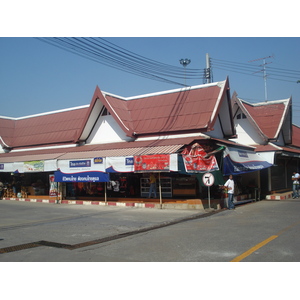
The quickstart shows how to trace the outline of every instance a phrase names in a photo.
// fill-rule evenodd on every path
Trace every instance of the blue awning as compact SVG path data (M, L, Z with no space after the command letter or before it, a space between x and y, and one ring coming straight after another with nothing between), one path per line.
M224 150L223 157L223 174L226 175L230 175L230 174L234 175L251 172L258 171L272 166L273 165L266 161L262 158L255 152L248 151L230 147L228 147Z
M109 174L103 172L97 171L76 172L74 173L64 173L59 170L55 172L54 173L54 181L57 182L108 182L110 181L109 176Z

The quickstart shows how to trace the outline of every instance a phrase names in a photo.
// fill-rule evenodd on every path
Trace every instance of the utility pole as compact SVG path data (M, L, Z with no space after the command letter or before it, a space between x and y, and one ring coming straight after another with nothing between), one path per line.
M273 58L273 56L269 56L267 57L261 58L249 61L249 62L260 61L258 60L263 60L263 64L259 66L262 66L263 68L263 69L257 72L254 73L263 72L263 76L265 88L265 99L266 103L268 99L267 90L267 78L266 67L264 67L268 64L273 63L271 62L266 63L266 59L269 58Z
M211 83L212 81L212 75L210 63L210 58L208 53L206 53L206 66L205 70L204 74L205 72L204 76L206 80L206 83Z
M186 67L191 61L192 60L185 58L187 59L182 59L178 60L180 61L180 64L182 64L184 68L184 84L186 87Z

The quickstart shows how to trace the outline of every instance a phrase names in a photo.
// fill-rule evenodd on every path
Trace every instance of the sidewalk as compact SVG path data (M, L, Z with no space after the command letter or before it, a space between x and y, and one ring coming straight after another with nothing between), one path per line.
M58 200L55 198L50 197L45 199L39 198L3 198L3 200L19 201L26 202L57 204L87 205L94 205L123 207L134 208L145 208L168 209L173 209L196 210L202 210L204 213L206 209L215 209L219 210L225 207L225 199L210 199L210 201L207 199L162 199L162 203L160 203L160 199L136 198L109 198L106 202L103 200L90 200L86 199L82 200ZM254 201L254 199L251 199L251 195L241 195L235 197L235 205L245 204Z

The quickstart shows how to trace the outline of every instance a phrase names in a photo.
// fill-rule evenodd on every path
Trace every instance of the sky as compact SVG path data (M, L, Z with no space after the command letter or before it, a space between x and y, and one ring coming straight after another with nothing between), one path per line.
M214 26L214 31L204 30L202 25L196 30L191 30L192 35L182 36L182 24L168 31L163 26L157 30L146 26L147 30L141 32L126 23L118 23L117 28L113 30L100 28L96 35L94 30L81 31L81 25L73 30L64 30L67 26L63 26L56 31L42 26L37 23L27 25L21 22L19 28L0 32L0 116L19 117L90 104L96 85L103 91L125 97L129 97L179 88L180 85L165 83L145 78L104 65L48 44L34 37L42 36L99 36L127 50L162 63L174 66L181 67L179 60L185 58L192 60L187 69L204 69L206 65L206 52L214 60L223 60L240 64L255 65L263 64L263 60L251 61L271 56L266 61L266 71L268 76L268 67L297 71L300 75L300 38L292 34L283 35L284 31L262 31L262 36L254 34L247 36L247 31L222 37L225 31L224 18L221 23ZM219 69L212 64L213 81L224 81L228 76L230 85L230 93L236 92L240 98L253 103L265 101L265 83L262 72L250 75L239 73L233 70L225 70ZM286 99L292 96L293 102L293 123L300 126L300 84L294 79L287 78L288 72L281 73L278 69L279 77L275 80L267 77L266 86L268 101L273 100ZM187 79L186 84L191 86L203 84L202 79L195 80ZM236 15L233 24L229 17L228 24L230 29L244 17ZM182 17L184 25L195 14L192 10L189 16ZM139 15L136 25L142 24ZM59 15L57 19L57 25L63 17ZM91 19L84 14L87 22ZM126 32L126 24L131 29ZM234 32L240 26L234 26ZM78 6L76 12L81 11Z

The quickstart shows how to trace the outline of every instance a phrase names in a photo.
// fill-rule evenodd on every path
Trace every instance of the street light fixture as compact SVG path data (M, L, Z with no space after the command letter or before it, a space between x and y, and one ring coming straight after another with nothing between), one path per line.
M180 61L180 64L182 64L184 68L184 81L185 79L184 83L185 87L186 85L186 67L189 63L190 65L191 60L186 58L187 59L182 59L178 60Z

